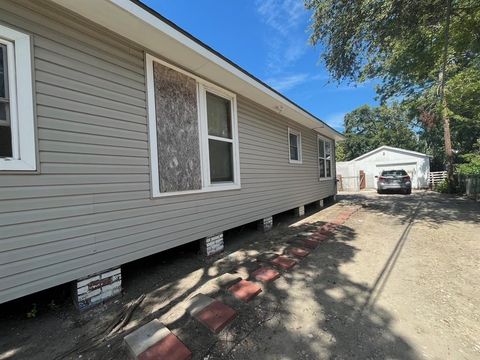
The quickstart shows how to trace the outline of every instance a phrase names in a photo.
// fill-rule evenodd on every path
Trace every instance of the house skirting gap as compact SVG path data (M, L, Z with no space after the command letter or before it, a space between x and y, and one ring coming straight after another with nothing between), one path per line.
M273 225L273 217L271 216L269 216L258 221L258 230L265 232L269 231L272 229Z
M76 307L80 310L84 310L99 304L117 295L121 294L121 268L116 268L114 269L110 269L103 272L94 274L78 280L73 283L73 297Z
M202 253L207 256L209 256L217 254L223 251L224 249L223 233L218 233L207 237L202 240L201 241L201 245Z

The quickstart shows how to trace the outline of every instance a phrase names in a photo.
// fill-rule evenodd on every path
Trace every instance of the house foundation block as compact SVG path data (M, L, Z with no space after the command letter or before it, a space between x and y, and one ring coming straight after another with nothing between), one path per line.
M295 209L295 215L299 217L304 216L305 212L305 207L303 205L296 208Z
M324 206L324 200L322 199L318 201L318 206L319 208L323 208Z
M211 236L207 237L202 240L201 241L201 249L203 254L207 256L210 256L222 252L224 248L223 233L219 233Z
M121 294L121 268L114 268L116 269L111 269L82 278L73 283L73 297L76 307L80 310L85 310L101 303L117 295Z
M269 216L258 221L258 225L257 226L260 231L266 232L271 230L273 226L273 217L271 216Z

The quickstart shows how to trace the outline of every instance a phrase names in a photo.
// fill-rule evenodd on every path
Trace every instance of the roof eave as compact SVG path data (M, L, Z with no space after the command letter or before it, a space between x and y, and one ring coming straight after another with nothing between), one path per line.
M206 45L153 10L137 0L107 0L103 1L93 0L51 0L56 3L136 43L155 54L175 63L175 64L249 99L280 113L294 121L333 139L340 141L344 139L343 135L286 97L211 48Z

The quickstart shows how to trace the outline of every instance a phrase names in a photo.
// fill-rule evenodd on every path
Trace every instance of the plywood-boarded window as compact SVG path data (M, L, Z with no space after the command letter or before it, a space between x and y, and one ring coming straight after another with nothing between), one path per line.
M153 67L155 94L155 107L157 124L157 141L158 163L160 193L196 190L202 189L202 179L200 157L197 94L197 87L196 80L186 75L176 71L157 62L153 62Z
M238 125L236 106L236 95L193 74L148 54L146 54L146 70L148 109L148 119L152 196L158 197L215 191L240 190L240 177Z

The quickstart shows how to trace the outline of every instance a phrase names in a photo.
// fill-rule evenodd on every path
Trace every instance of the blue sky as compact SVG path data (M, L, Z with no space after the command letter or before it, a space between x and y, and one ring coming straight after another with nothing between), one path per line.
M372 83L358 85L338 84L329 81L329 75L320 60L320 48L313 48L308 42L308 30L310 14L303 8L303 0L205 0L201 1L187 0L141 0L146 4L231 60L246 70L267 83L306 109L338 130L343 131L343 115L364 104L376 104L374 87Z

